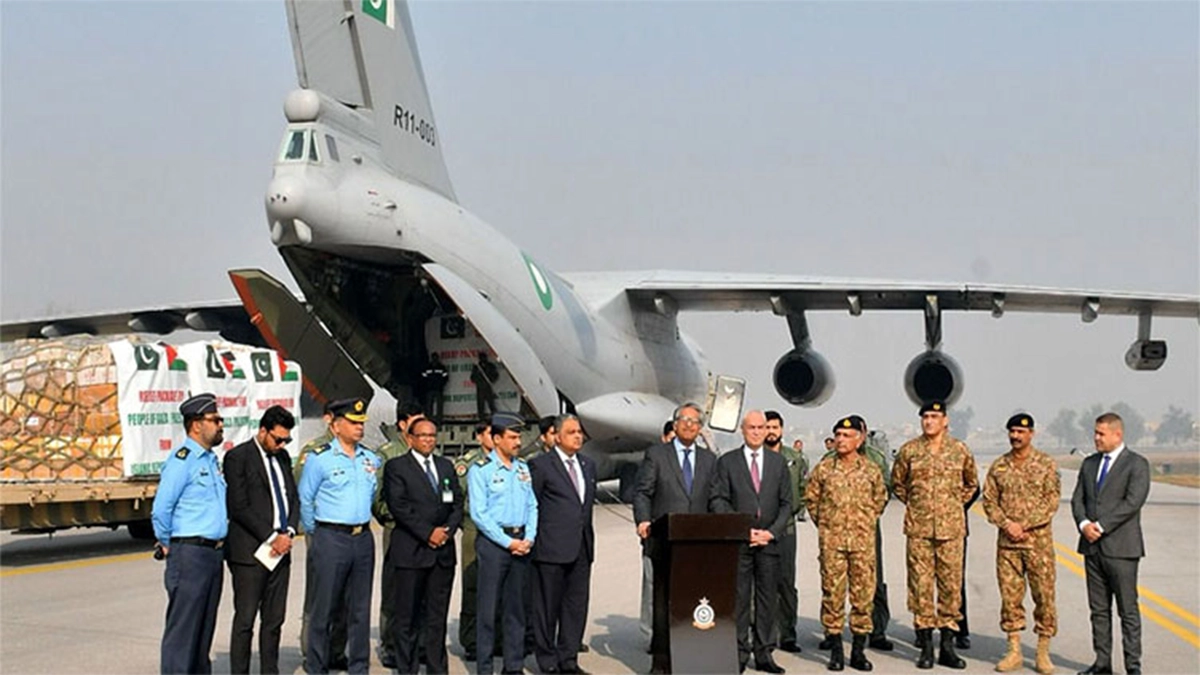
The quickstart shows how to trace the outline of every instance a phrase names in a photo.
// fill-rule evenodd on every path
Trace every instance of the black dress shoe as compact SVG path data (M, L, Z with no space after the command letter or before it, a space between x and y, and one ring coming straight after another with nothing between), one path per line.
M785 641L780 644L780 649L786 652L793 653L801 653L802 649L797 642L793 641Z
M970 635L958 633L955 638L955 645L957 649L970 649L971 645Z
M885 636L873 636L869 638L868 647L881 651L885 651L889 652L894 650L894 643Z
M762 672L778 674L782 674L786 672L785 669L780 666L776 663L768 656L768 658L761 661L756 661L755 669Z
M389 669L395 669L397 665L396 655L391 652L384 652L380 654L380 661L382 666Z
M1112 675L1113 672L1111 666L1105 667L1094 664L1082 671L1079 671L1078 675Z

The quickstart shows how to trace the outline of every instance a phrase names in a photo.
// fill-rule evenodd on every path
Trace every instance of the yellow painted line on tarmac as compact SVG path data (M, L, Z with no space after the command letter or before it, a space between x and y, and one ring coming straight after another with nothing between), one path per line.
M152 558L152 552L140 552L138 553L128 554L83 560L38 565L0 570L0 578L4 578L38 573L60 571L120 562L124 562Z
M1179 625L1156 611L1143 602L1139 602L1139 607L1143 616L1153 622L1161 626L1200 650L1200 635L1193 631ZM1086 578L1086 570L1070 557L1060 553L1056 555L1058 563L1082 578ZM1055 542L1057 548L1061 551L1077 556L1074 552Z
M1139 596L1157 604L1167 611L1175 615L1179 618L1200 628L1200 618L1141 585L1138 585ZM1080 562L1084 561L1083 556L1065 545L1056 541L1055 546L1060 552Z
M1164 628L1200 650L1200 632L1180 625L1169 617L1165 616L1141 600L1148 600L1157 604L1162 608L1194 626L1200 627L1200 618L1139 584L1139 607L1144 617ZM1054 545L1058 552L1056 556L1057 562L1086 581L1086 571L1082 565L1083 557L1071 548L1055 540ZM986 519L986 515L978 502L970 510Z

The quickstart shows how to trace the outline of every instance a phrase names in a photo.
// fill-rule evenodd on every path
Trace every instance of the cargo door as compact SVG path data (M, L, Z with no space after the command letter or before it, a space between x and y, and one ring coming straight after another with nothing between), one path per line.
M422 266L432 279L456 305L478 334L498 356L502 367L507 371L535 414L539 416L555 415L560 412L558 393L549 374L535 352L514 327L496 308L466 281L444 266L434 263L428 263Z
M336 343L317 318L280 282L261 270L253 269L229 270L229 275L250 319L268 345L285 358L293 360L301 365L303 382L306 392L322 405L330 400L354 397L370 399L375 391L362 376L358 368Z

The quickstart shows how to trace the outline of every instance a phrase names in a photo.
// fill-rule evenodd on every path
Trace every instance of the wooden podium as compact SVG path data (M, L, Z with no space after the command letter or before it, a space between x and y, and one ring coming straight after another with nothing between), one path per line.
M652 646L652 673L726 674L737 673L738 663L735 610L739 545L748 542L751 518L748 514L679 514L667 514L652 523L651 531L654 580L654 636Z

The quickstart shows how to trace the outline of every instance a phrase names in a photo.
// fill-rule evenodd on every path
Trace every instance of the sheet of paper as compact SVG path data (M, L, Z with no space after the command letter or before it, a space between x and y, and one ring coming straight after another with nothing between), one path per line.
M273 556L271 545L278 535L277 533L273 533L269 538L262 543L255 553L255 558L269 571L273 571L279 563L283 556Z

